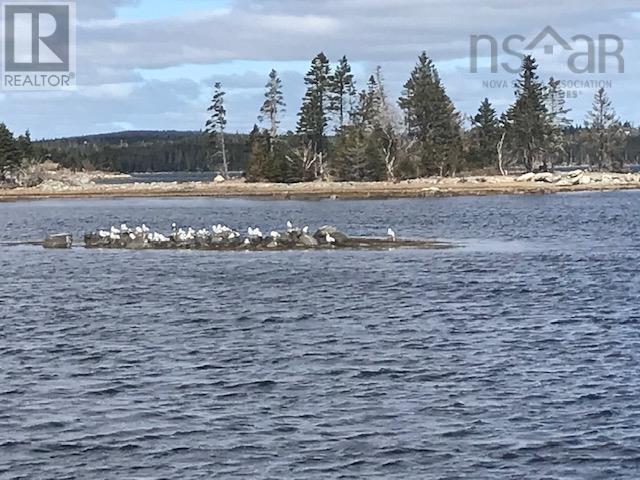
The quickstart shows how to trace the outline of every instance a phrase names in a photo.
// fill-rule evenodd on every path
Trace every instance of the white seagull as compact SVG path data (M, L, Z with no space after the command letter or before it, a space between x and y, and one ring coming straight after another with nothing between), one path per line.
M310 227L306 226L302 229L303 234L307 235L309 232L309 228Z
M292 231L294 227L293 226L293 225L291 221L287 221L287 227L288 231Z
M336 240L328 233L327 232L325 239L328 244L335 244Z
M396 234L393 229L389 228L387 234L390 241L395 242L397 237L396 238Z

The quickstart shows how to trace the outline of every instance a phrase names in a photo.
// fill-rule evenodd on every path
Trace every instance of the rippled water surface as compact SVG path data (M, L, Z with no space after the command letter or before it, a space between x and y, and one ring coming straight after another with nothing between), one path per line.
M75 234L116 223L146 223L167 231L170 223L201 225L224 222L240 227L282 228L287 219L316 225L333 223L350 234L384 235L390 225L402 236L448 239L461 247L443 251L198 252L50 251L30 246L0 248L0 479L212 479L430 478L517 479L525 478L636 479L640 470L640 312L638 267L640 258L640 191L565 195L409 200L295 202L205 199L60 200L0 204L0 241L40 239L47 232L71 231Z

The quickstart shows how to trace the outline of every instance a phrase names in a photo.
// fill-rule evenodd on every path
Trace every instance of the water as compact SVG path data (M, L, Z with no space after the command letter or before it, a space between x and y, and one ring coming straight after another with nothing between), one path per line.
M95 183L102 184L121 184L144 183L168 183L175 182L179 183L196 182L211 182L217 174L217 172L188 172L165 172L143 173L132 173L125 177L119 177L100 179ZM242 172L229 172L232 177L238 177L242 176Z
M238 199L187 199L57 200L0 204L0 241L38 239L48 231L80 232L124 221L167 229L171 222L196 225L223 222L239 226L283 227L287 219L316 225L332 222L351 234L383 234L392 225L401 236L434 237L459 243L460 249L438 251L191 252L187 251L48 251L32 246L0 247L0 478L103 479L199 478L302 479L349 478L410 479L470 478L495 479L635 479L640 468L640 320L638 263L640 259L640 191L537 196L371 201L254 201Z

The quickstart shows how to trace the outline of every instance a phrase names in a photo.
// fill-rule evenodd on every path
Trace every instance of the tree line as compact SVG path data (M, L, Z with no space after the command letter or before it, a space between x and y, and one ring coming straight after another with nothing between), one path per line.
M0 123L0 183L7 178L9 172L24 162L39 162L48 157L67 168L130 172L189 171L220 171L225 177L241 170L249 181L293 182L318 180L361 181L397 180L432 175L455 175L460 172L504 173L551 170L561 165L586 165L593 169L624 170L628 165L640 163L640 133L628 123L620 122L605 89L601 89L595 94L592 108L580 126L572 124L560 82L552 78L544 84L539 78L536 60L530 56L524 58L521 71L516 81L514 102L500 116L487 97L482 101L476 114L468 117L456 110L432 60L423 51L404 86L400 98L390 99L380 66L360 89L347 58L342 58L333 66L322 52L314 58L304 79L306 91L297 119L295 131L283 131L280 127L286 109L282 82L275 70L270 73L265 86L264 99L257 112L257 123L248 135L227 132L225 93L221 84L215 84L207 122L203 132L127 132L31 142L29 132L16 137Z
M551 171L559 164L575 162L587 163L593 169L623 170L626 163L637 161L638 151L634 149L630 158L630 138L638 133L630 125L619 120L606 91L602 88L595 94L592 110L588 113L583 127L574 127L568 117L565 94L560 87L560 81L551 78L546 84L539 79L537 63L532 56L525 56L516 84L515 101L499 116L488 98L483 99L476 114L470 118L470 128L465 128L465 117L455 109L432 60L423 51L404 86L401 97L394 103L388 96L380 66L369 78L364 88L358 90L348 59L344 56L333 69L324 53L316 55L304 80L306 88L295 132L279 133L279 126L285 106L281 81L275 69L270 73L258 120L249 137L249 157L245 172L249 181L295 182L331 179L342 181L376 181L436 175L454 175L463 170L495 170L505 174L511 171ZM224 157L226 116L222 86L217 82L209 111L213 114L207 124L207 133L212 146L211 155Z

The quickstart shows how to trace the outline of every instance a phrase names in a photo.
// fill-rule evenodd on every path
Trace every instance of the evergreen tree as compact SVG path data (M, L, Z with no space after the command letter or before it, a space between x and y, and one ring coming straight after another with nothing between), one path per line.
M567 116L571 110L566 107L566 97L564 92L560 87L560 81L551 77L546 88L546 105L549 117L548 122L549 129L547 141L547 145L548 157L551 163L549 166L552 171L554 164L558 162L566 152L565 147L566 142L565 137L565 131L571 126L571 122Z
M618 169L622 169L624 161L622 153L624 141L624 131L610 100L604 88L600 88L595 94L591 111L587 113L587 117L585 125L589 130L588 134L589 142L595 151L595 166L601 170L605 168Z
M470 159L473 166L480 168L497 165L498 147L502 134L499 120L493 107L487 97L481 104L477 113L472 120L473 127L471 133L472 144L470 150Z
M328 113L330 101L329 61L324 53L320 53L313 59L311 67L305 78L307 89L299 115L297 130L304 143L301 147L304 151L304 155L298 155L302 170L306 179L314 179L323 176L325 172L325 156L327 149L325 131L328 124Z
M223 174L226 179L229 174L225 141L225 129L227 124L226 115L226 110L224 104L224 99L225 93L222 89L221 83L217 82L214 86L214 93L211 104L207 111L210 112L210 118L206 123L206 131L208 134L212 152L214 152L218 144L220 146L223 162Z
M469 155L470 162L474 167L481 168L492 166L496 166L498 161L498 146L502 133L499 120L495 110L488 98L485 98L481 104L477 114L472 119L472 128L470 133L471 139L471 143Z
M548 136L548 113L545 103L545 91L537 76L536 71L538 67L534 58L529 55L523 59L522 70L517 84L516 101L507 111L507 116L505 124L509 149L518 161L522 163L527 172L533 171L537 164L544 163L543 157Z
M272 70L269 76L269 80L266 85L265 100L260 110L261 115L258 118L261 123L266 119L268 119L270 127L269 131L272 138L276 137L279 124L280 124L279 115L284 112L285 103L282 91L282 82L278 76L276 70Z
M5 174L16 167L20 162L21 158L17 143L12 132L8 129L4 123L0 123L0 180L5 179Z
M269 135L262 132L257 125L255 125L249 136L249 146L250 152L249 157L245 171L245 176L248 182L257 182L268 178L272 172L269 172L271 165L269 165L270 141Z
M404 110L409 135L416 140L416 152L418 159L417 165L419 174L452 173L460 162L462 151L460 119L442 84L437 71L431 59L423 52L419 57L418 62L409 79L404 86L403 94L399 101L399 106Z
M336 68L333 74L329 76L330 100L330 110L336 115L338 128L343 127L348 116L354 106L356 94L354 79L347 57L343 56Z
M16 146L18 150L21 159L33 159L34 155L34 151L29 130L27 130L24 134L19 136L17 140Z

